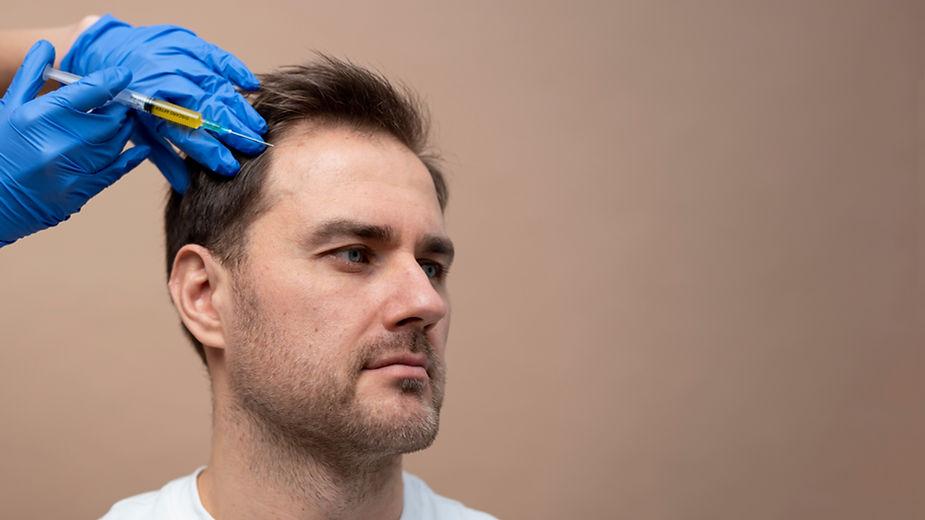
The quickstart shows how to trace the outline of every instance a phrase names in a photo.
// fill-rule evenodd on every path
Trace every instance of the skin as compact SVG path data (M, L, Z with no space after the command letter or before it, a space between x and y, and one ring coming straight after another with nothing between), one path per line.
M304 123L277 142L264 191L270 206L247 229L246 261L236 269L223 265L202 247L188 244L177 253L168 287L185 326L205 345L213 392L213 438L210 464L197 481L204 507L216 518L368 518L399 519L402 509L401 453L422 449L433 441L443 393L443 371L450 312L445 280L437 273L452 262L452 252L427 246L438 239L448 245L443 216L429 172L415 154L389 136L336 127L313 127ZM427 376L411 379L387 370L365 370L370 361L398 351L428 355ZM391 241L349 235L315 236L323 223L341 219L392 228ZM351 436L344 425L359 425Z
M14 76L27 52L34 43L41 39L48 40L56 49L55 64L56 68L79 35L99 19L99 15L89 15L75 23L62 26L41 28L9 30L0 31L0 91L5 91Z

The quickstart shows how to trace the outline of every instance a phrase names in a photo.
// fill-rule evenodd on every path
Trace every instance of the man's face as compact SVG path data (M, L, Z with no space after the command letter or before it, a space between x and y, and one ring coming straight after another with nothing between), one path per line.
M234 281L234 318L228 326L225 359L233 401L274 434L296 444L340 454L375 455L403 453L428 447L436 435L444 385L444 356L449 324L449 307L444 276L453 256L433 183L425 166L413 153L388 135L359 133L352 129L306 126L293 129L276 147L263 191L269 207L250 225L245 263L231 274Z

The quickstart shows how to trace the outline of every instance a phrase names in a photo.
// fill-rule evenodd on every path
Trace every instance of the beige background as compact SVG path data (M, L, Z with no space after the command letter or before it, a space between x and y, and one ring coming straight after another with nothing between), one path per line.
M441 435L433 448L406 461L438 491L505 518L810 519L925 518L925 360L923 356L925 220L925 7L914 1L799 1L427 2L187 1L121 2L114 14L137 24L179 23L238 54L257 72L300 61L316 48L372 66L424 93L436 121L436 138L452 170L448 226L461 251L451 279L454 313L450 344L450 383ZM154 488L206 461L210 403L206 375L180 331L163 282L161 211L165 182L147 163L63 225L0 250L0 510L3 518L89 518L102 514L115 499ZM63 24L113 7L84 1L4 5L3 28Z

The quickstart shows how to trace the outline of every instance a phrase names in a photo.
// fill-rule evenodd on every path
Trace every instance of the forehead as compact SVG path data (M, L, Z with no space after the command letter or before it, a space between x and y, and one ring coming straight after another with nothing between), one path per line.
M347 127L300 124L286 133L273 150L264 193L272 205L269 211L299 227L310 227L312 223L338 218L346 218L384 225L421 227L422 232L442 232L443 218L432 179L425 165L415 154L390 135L360 131Z

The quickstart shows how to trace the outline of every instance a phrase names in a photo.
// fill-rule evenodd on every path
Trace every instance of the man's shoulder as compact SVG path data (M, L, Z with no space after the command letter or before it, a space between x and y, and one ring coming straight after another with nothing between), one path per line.
M109 511L100 520L146 520L154 517L156 510L155 504L157 503L161 491L151 491L123 499L113 504Z
M457 500L450 499L436 494L423 480L405 471L403 475L404 489L404 510L400 520L438 519L443 520L497 520L496 518L486 513L469 508Z
M212 519L201 507L197 508L198 500L192 501L191 490L195 490L196 477L203 468L199 468L191 474L172 480L156 491L152 491L129 497L116 502L100 520L150 520L167 518L188 519Z

